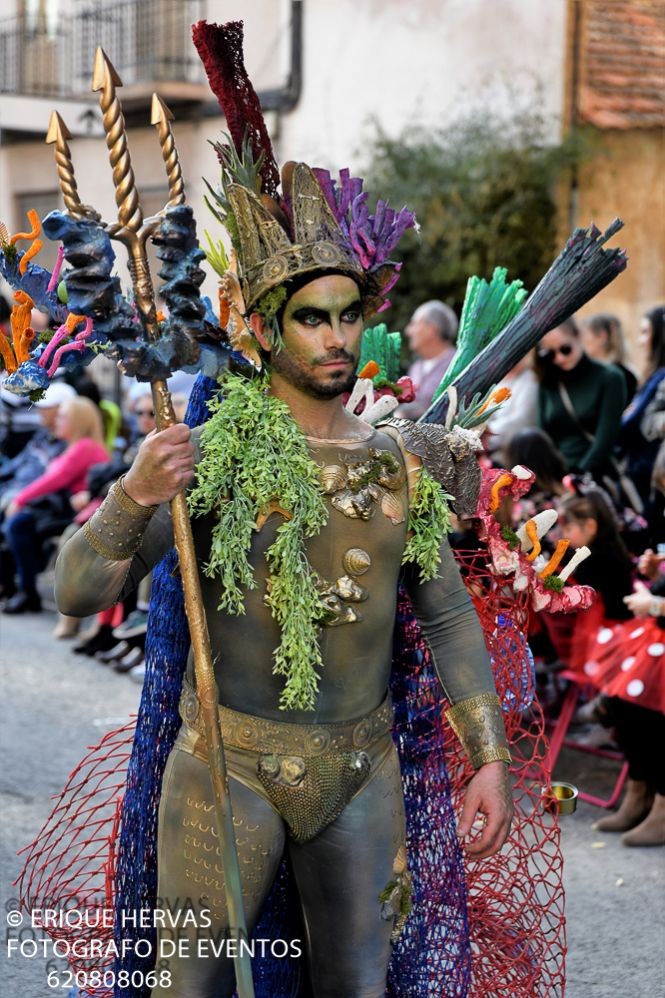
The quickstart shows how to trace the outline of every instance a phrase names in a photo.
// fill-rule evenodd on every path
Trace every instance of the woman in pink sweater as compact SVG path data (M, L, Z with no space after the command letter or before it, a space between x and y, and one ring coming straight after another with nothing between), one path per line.
M62 526L75 515L68 498L85 488L87 472L93 464L108 461L109 454L103 442L103 425L99 409L87 398L75 397L60 405L55 428L55 435L68 443L67 449L50 463L45 473L17 494L7 509L4 527L5 541L15 560L18 579L17 593L4 605L3 612L11 614L41 611L41 601L36 588L41 549L37 528L37 511L39 502L58 494L62 497L66 512Z

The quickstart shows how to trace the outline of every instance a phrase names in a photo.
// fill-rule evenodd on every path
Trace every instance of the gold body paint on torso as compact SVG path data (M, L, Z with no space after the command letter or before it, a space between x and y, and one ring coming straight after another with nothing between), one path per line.
M398 577L406 539L408 503L403 459L397 445L390 436L376 430L368 439L354 444L309 440L310 454L321 469L329 520L319 534L306 542L306 553L311 565L322 581L321 590L329 610L327 622L320 630L320 645L324 665L322 669L316 711L281 711L278 706L284 678L272 674L273 652L280 642L280 631L264 601L268 579L265 555L284 519L276 510L253 535L249 559L258 585L255 589L245 591L245 615L234 616L218 612L220 579L201 578L221 703L237 710L283 721L328 722L360 717L377 707L385 697L391 668ZM209 554L214 513L193 521L195 544L200 564L204 564Z

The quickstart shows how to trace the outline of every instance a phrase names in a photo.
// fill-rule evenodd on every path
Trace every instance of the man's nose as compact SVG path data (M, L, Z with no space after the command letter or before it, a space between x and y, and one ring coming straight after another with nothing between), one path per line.
M329 348L334 347L341 348L346 346L346 333L340 320L333 318L327 327L326 332L325 345Z

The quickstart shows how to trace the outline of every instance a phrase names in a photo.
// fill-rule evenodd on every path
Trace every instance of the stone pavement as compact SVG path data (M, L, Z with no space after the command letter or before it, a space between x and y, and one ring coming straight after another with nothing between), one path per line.
M0 910L4 922L8 905L15 892L11 885L21 866L15 852L31 840L50 810L50 796L58 791L87 747L96 743L105 732L121 725L138 704L139 687L94 661L71 653L71 642L52 640L53 613L20 617L0 617L0 676L3 708L0 747L2 752L0 764ZM665 991L665 849L631 850L621 846L618 836L600 835L590 828L599 811L582 802L575 814L562 821L562 839L566 866L568 958L567 998L663 998ZM50 990L46 983L46 961L42 958L8 957L5 942L0 962L0 995L4 998L44 998L48 995L67 995L67 990ZM555 776L605 794L616 765L578 753L564 752Z

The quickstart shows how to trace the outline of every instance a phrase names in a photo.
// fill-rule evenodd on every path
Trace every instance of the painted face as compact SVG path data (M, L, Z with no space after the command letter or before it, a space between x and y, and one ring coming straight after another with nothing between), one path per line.
M363 326L360 293L355 281L343 275L328 275L314 280L298 290L287 302L282 321L282 348L272 350L271 369L289 382L315 398L328 399L349 391L352 386Z
M568 331L561 327L557 327L543 337L539 345L539 355L548 359L562 371L570 371L576 367L583 355L583 348L579 339L571 335Z

